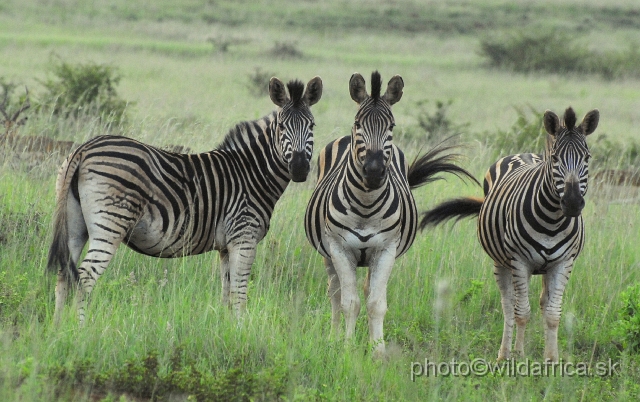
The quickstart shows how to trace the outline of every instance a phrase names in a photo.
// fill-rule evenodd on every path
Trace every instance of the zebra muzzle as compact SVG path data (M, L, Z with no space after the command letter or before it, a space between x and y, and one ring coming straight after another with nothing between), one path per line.
M289 170L292 181L297 182L302 182L306 181L308 174L310 170L310 165L309 161L306 157L306 152L302 151L293 151L291 159L288 165Z
M367 150L365 160L363 166L363 175L365 184L368 188L375 189L379 188L382 184L386 175L386 166L384 162L384 155L382 150L374 151Z
M564 194L561 198L560 204L564 215L568 217L576 217L580 215L582 210L585 206L585 202L584 198L580 192L579 181L571 181L569 182L565 182Z

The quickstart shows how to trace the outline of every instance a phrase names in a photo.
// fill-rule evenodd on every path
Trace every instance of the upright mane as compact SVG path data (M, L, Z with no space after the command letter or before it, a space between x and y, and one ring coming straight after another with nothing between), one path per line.
M287 85L288 91L292 102L295 106L299 106L301 104L304 91L304 83L298 80L291 80Z
M566 109L564 116L564 123L567 130L571 130L575 128L575 126L577 119L574 110L570 107Z
M371 79L371 98L373 98L375 102L376 101L380 98L381 86L381 76L378 71L374 71L372 74Z
M220 150L228 150L237 149L236 143L243 142L242 139L245 135L245 133L250 135L253 131L251 127L256 125L260 121L270 121L276 113L275 110L269 114L265 116L260 119L251 121L245 121L238 123L232 128L228 132L225 136L223 140L215 149Z

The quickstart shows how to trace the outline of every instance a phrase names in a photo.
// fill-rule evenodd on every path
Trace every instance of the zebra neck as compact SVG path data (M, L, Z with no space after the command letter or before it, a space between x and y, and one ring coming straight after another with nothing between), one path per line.
M540 171L541 177L539 188L533 193L536 198L536 203L543 206L550 214L555 215L559 218L564 216L560 204L560 197L554 184L553 177L553 171L550 159L545 159L541 165L542 167Z
M288 167L283 158L279 143L275 137L275 127L277 123L276 113L275 111L257 120L238 124L227 136L222 148L233 154L233 158L238 162L237 166L247 170L247 175L252 181L265 184L257 187L268 191L269 196L277 200L285 190L290 181Z

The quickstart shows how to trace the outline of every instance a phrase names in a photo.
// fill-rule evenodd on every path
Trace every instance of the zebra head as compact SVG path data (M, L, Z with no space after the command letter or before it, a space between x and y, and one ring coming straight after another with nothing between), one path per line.
M313 136L314 119L309 108L321 98L323 85L321 78L316 76L307 83L306 90L302 81L292 80L286 85L290 96L288 96L283 83L276 77L271 78L269 85L270 99L279 107L274 121L276 137L278 141L281 156L288 167L290 179L295 182L304 182L309 172L314 143Z
M394 76L389 82L385 94L381 96L381 76L376 70L372 74L371 85L371 96L367 92L364 78L358 73L353 74L349 83L350 94L352 98L359 106L352 129L352 139L351 143L352 159L358 172L363 179L364 186L371 189L380 188L387 178L387 174L392 154L393 137L392 133L395 123L391 107L402 98L404 83L399 75Z
M551 166L554 187L560 199L560 204L563 214L568 217L574 217L579 216L585 204L584 197L587 191L588 171L588 163L591 156L586 141L586 136L594 132L599 122L599 111L595 109L586 114L580 125L576 127L576 114L570 106L564 113L564 124L561 123L557 115L550 111L546 111L544 117L544 125L546 132L552 136L554 140L547 142L551 148L547 151Z

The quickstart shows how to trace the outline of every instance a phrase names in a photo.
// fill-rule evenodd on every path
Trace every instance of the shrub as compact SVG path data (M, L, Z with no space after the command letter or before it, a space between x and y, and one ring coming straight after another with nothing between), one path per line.
M600 134L590 146L591 152L593 156L593 161L592 165L596 168L636 169L640 164L640 142L633 139L628 139L624 144L616 141L611 141L606 134Z
M613 325L613 334L614 338L619 340L625 350L635 353L640 352L640 282L630 286L620 294L620 299L622 303L622 307L618 313L619 320Z
M274 57L283 59L287 59L302 58L304 53L297 48L297 44L294 42L276 42L274 46L269 53Z
M471 124L467 122L461 124L453 122L448 115L449 107L454 103L451 99L446 102L439 100L435 102L436 110L432 112L428 106L429 100L421 100L416 103L417 108L416 119L418 123L416 127L411 127L403 133L403 135L397 139L403 143L403 147L414 141L431 144L438 143L449 137L462 134Z
M558 31L535 31L511 33L483 38L480 42L480 55L488 59L489 66L508 69L513 71L527 73L535 72L556 73L591 73L598 74L607 79L640 75L640 52L637 44L631 44L627 51L612 51L601 53L590 51L586 46L577 44L575 40L569 35Z
M251 94L256 97L260 98L268 95L269 91L268 86L270 78L276 75L275 73L264 71L259 67L256 67L252 73L248 75L248 82L246 86Z
M546 133L543 129L543 114L530 107L529 108L534 117L530 120L522 108L514 107L518 116L516 121L509 130L504 131L500 130L496 133L492 135L487 135L488 146L494 149L495 154L494 159L498 157L516 153L543 153L546 139Z
M42 82L47 92L44 97L43 106L50 107L53 114L65 117L77 117L81 115L87 115L98 116L116 123L120 123L126 119L126 107L132 103L124 100L119 97L115 88L121 79L116 68L109 66L92 63L74 65L64 62L52 64L50 68L55 78Z

